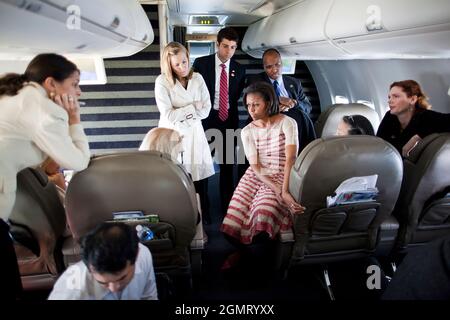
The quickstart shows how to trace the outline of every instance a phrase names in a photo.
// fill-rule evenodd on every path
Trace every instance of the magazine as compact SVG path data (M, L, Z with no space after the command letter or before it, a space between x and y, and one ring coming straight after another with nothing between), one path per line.
M339 205L363 202L374 201L378 194L378 190L376 187L376 182L379 175L374 175L370 176L353 177L348 179L341 183L335 191L334 195L330 196L327 196L326 203L327 201L327 207L331 207Z

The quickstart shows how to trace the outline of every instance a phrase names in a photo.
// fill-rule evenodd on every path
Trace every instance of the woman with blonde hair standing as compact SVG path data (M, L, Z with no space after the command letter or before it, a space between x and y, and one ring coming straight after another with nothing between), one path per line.
M201 197L202 209L205 219L209 220L209 214L207 198L207 178L215 174L209 146L201 121L207 117L211 109L211 104L208 89L201 75L192 71L189 65L189 54L184 46L176 42L171 42L164 49L161 61L162 74L155 80L155 98L160 115L160 120L158 126L176 130L183 136L183 151L182 164L192 177L197 192Z

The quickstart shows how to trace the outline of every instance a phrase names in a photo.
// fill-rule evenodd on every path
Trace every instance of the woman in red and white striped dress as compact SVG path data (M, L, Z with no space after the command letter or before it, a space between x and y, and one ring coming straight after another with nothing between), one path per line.
M253 121L242 130L241 134L245 153L250 165L235 190L222 225L221 231L244 244L251 244L254 236L263 232L267 233L271 240L281 230L287 230L292 224L291 214L298 214L303 213L304 207L297 203L288 190L290 171L295 161L298 147L297 123L291 118L279 113L278 101L272 86L262 82L257 82L247 88L243 100Z

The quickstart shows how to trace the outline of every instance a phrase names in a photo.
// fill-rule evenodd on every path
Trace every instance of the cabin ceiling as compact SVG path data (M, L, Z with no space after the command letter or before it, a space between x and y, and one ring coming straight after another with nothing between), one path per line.
M268 16L282 8L294 3L299 2L299 0L167 0L163 1L141 1L141 3L167 3L170 13L171 25L189 26L189 16L194 15L202 15L206 14L210 15L229 16L223 23L233 26L246 26L264 17Z

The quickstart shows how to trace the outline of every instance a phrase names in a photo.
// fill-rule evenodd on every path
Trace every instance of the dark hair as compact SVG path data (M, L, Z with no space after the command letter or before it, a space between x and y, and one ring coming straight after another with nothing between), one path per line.
M247 108L247 101L246 101L248 94L258 94L262 97L266 104L266 113L269 117L275 115L279 113L279 106L278 99L275 93L273 86L265 82L258 81L248 86L244 92L243 101L245 107Z
M134 266L138 252L138 246L139 242L136 231L129 226L123 223L115 223L103 222L81 239L82 258L87 267L92 267L97 273L116 273L126 268L128 260Z
M372 125L370 121L365 117L361 115L352 115L350 116L344 116L342 120L344 121L344 123L348 124L350 128L348 132L349 135L374 135L374 130Z
M428 98L423 91L418 83L414 80L402 80L404 81L399 81L393 82L390 86L390 90L394 87L400 87L405 92L408 97L417 96L418 100L417 99L416 107L424 109L431 109L431 105L427 100Z
M280 53L277 49L273 48L268 48L270 49L266 49L263 54L261 59L264 60L264 58L267 54L274 53L276 53L281 59L281 55Z
M33 58L27 67L25 73L21 75L13 73L9 73L0 79L0 96L7 95L13 96L17 94L19 90L21 90L26 82L33 81L41 84L49 77L53 77L56 81L61 82L71 76L76 71L80 72L76 65L61 55L50 53L43 54L40 54Z
M239 36L237 32L232 28L231 27L227 27L220 30L217 35L217 41L219 44L221 43L223 39L228 39L226 40L235 41L237 44L239 41Z

